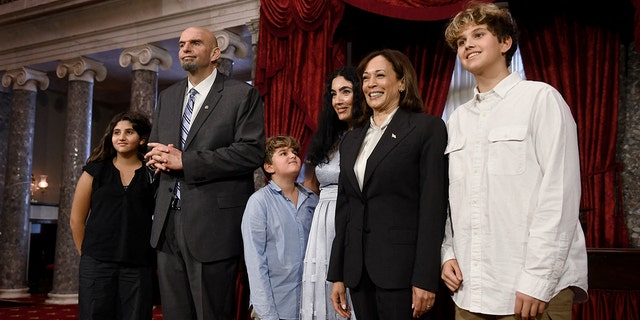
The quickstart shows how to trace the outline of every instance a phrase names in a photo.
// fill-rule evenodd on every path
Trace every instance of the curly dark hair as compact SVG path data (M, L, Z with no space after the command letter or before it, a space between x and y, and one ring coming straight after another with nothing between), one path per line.
M308 148L305 162L313 166L328 162L331 154L337 150L339 140L345 132L355 125L363 113L362 104L364 100L361 86L361 82L354 67L349 66L335 70L327 79L325 85L325 91L323 97L323 106L321 111L318 116L318 128L312 137ZM341 121L335 111L332 104L332 81L339 76L343 77L352 84L353 96L351 120L348 122Z

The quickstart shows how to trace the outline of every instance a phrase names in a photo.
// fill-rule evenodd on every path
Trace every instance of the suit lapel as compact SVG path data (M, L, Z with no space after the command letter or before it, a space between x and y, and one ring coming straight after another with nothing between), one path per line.
M162 117L167 120L162 123L162 127L167 129L166 132L175 132L175 135L172 134L167 141L167 144L172 144L176 146L180 146L180 137L183 108L184 108L184 101L187 85L187 79L185 78L181 83L181 84L175 87L175 91L171 94L165 95L162 97L169 100L162 105L171 106L178 106L176 107L168 107L165 112L169 113L169 117ZM180 119L179 121L175 121L175 119Z
M191 125L189 132L186 139L184 149L186 150L197 133L209 117L212 111L218 103L222 95L221 94L224 86L225 76L219 72L218 72L215 80L209 92Z
M367 161L363 185L363 190L365 189L369 180L370 180L379 164L385 159L400 142L408 136L409 132L413 130L414 126L410 119L410 114L402 110L398 110L384 132L382 136L369 157Z

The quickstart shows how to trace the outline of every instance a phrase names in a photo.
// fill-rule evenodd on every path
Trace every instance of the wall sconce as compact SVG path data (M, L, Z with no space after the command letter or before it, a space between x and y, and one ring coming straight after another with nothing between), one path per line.
M40 178L37 182L33 174L31 176L31 184L30 188L31 194L31 202L36 203L39 201L36 198L36 192L39 192L38 191L42 194L44 194L45 190L48 188L49 184L47 180L48 176L46 175L40 175Z
M47 181L47 175L40 175L40 179L38 183L37 184L37 189L44 193L46 189L47 189L49 185Z

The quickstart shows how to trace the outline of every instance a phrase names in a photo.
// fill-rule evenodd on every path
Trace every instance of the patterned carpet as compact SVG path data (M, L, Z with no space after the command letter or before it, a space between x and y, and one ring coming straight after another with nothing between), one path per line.
M46 298L46 294L35 294L28 298L24 298L7 300L0 300L0 320L12 320L16 319L25 320L64 320L77 319L77 305L54 305L45 303ZM159 306L154 308L152 320L161 320L163 315Z

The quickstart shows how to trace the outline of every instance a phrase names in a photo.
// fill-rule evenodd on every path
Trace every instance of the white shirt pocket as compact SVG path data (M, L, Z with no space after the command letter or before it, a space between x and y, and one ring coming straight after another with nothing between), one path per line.
M464 154L465 138L458 136L451 136L447 146L445 150L445 155L449 156L449 181L453 182L460 179L464 176Z
M525 126L512 125L514 126L504 126L496 128L490 131L488 135L489 144L488 153L488 172L492 175L516 175L523 174L526 169L526 149L528 128Z

